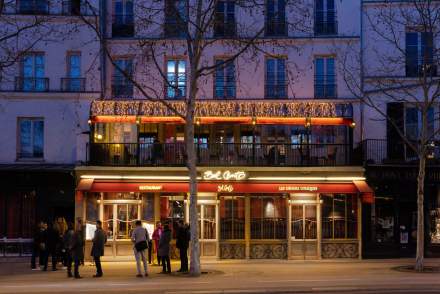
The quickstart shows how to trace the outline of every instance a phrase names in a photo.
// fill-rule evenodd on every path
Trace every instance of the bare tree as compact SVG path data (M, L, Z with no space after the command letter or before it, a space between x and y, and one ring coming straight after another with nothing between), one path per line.
M297 0L284 0L286 9L283 15L289 13L290 17L264 25L266 0L232 1L235 6L235 18L227 19L225 6L219 12L218 5L226 5L227 1L211 0L165 0L141 0L134 6L137 41L130 44L113 40L111 45L99 24L98 14L93 22L84 18L85 22L95 29L96 35L101 44L102 52L115 69L119 71L136 89L139 98L157 102L185 121L186 163L190 180L189 190L191 239L190 250L191 257L190 274L196 276L200 275L200 248L198 236L197 189L197 156L194 142L196 115L196 101L207 94L202 90L217 69L222 68L233 62L254 62L256 66L260 66L259 54L277 55L284 52L287 56L289 50L298 50L286 36L287 30L310 31L311 25L306 23L306 19L310 20L311 8L309 1ZM179 56L188 61L185 74L186 85L170 80L167 76L165 61L170 57ZM122 68L115 59L117 55L129 56L136 61L132 69ZM280 30L276 38L264 38L268 30ZM184 108L178 107L169 98L184 99ZM222 61L212 63L215 55L223 55ZM278 9L273 16L279 15ZM180 98L176 93L183 93ZM171 97L167 97L167 93L171 93ZM291 77L295 76L292 70Z
M440 5L439 1L427 0L394 1L388 0L381 3L365 4L363 14L365 21L365 36L364 46L360 51L356 44L351 43L346 46L339 61L343 69L344 79L349 88L367 107L371 107L377 113L392 127L407 147L407 153L411 153L418 159L417 193L417 248L415 264L415 270L423 272L425 239L424 212L425 172L427 159L431 152L434 140L440 129L433 128L438 112L440 96L440 79L437 75L439 64ZM419 129L413 131L403 128L398 119L387 113L387 104L391 102L402 103L418 112L421 118ZM398 144L390 141L386 144Z

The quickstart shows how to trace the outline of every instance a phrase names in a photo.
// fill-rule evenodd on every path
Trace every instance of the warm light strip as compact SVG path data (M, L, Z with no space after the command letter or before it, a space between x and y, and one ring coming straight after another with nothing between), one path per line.
M81 178L86 179L94 179L123 180L189 180L189 176L129 176L109 175L82 175Z
M141 117L140 119L141 123L158 123L162 122L175 123L184 123L185 121L183 118L179 117Z
M136 116L94 116L96 117L92 117L92 121L96 123L110 123L114 122L129 123L136 123Z
M251 177L247 180L258 181L363 181L367 179L364 177ZM90 179L127 180L189 180L189 176L131 176L109 175L82 175L81 178L84 179ZM196 179L201 180L201 176Z
M301 125L305 125L306 121L306 118L294 118L296 117L290 118L275 117L271 117L265 118L257 117L256 120L256 124L284 124Z
M252 123L252 118L250 117L200 117L200 123L203 124L207 124L219 122L228 122L241 123L248 124Z
M364 177L250 177L249 180L262 181L362 181L367 179Z

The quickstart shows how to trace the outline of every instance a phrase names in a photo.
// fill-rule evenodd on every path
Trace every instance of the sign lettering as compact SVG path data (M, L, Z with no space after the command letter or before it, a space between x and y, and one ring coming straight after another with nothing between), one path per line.
M220 170L216 171L208 170L204 172L202 176L203 180L219 180L231 181L235 180L236 181L244 180L248 177L245 171L228 171L230 170L222 171Z
M233 192L234 190L233 186L231 185L226 184L222 185L218 185L217 191L220 192Z
M139 186L139 190L142 191L159 191L163 189L162 185L142 185L144 186Z
M279 186L279 191L303 191L314 192L318 191L318 187L314 186Z

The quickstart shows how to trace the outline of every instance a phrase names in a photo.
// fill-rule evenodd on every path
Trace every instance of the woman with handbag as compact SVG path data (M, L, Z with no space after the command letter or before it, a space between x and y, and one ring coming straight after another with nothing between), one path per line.
M135 247L133 248L136 261L137 269L137 277L143 277L141 270L141 259L143 264L144 270L144 276L147 277L148 275L147 269L146 250L148 247L148 242L150 239L148 232L145 228L142 227L142 222L138 219L135 224L136 224L136 228L133 230L132 234L131 239Z

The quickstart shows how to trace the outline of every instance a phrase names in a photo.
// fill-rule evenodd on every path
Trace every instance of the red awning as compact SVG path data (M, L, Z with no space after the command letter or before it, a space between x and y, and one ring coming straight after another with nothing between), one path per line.
M365 203L374 203L374 192L372 188L364 181L353 181L354 184L358 190L362 195L362 202Z
M320 193L358 193L356 186L351 183L309 183L305 184L287 183L251 183L211 182L209 183L198 183L198 192L205 192L234 193L305 193L309 192ZM88 190L92 192L162 192L177 193L181 192L185 193L189 191L189 183L144 182L95 181ZM81 185L82 191L87 190L83 188L86 185Z
M94 180L95 179L81 179L77 186L77 190L80 191L87 191L91 190Z

